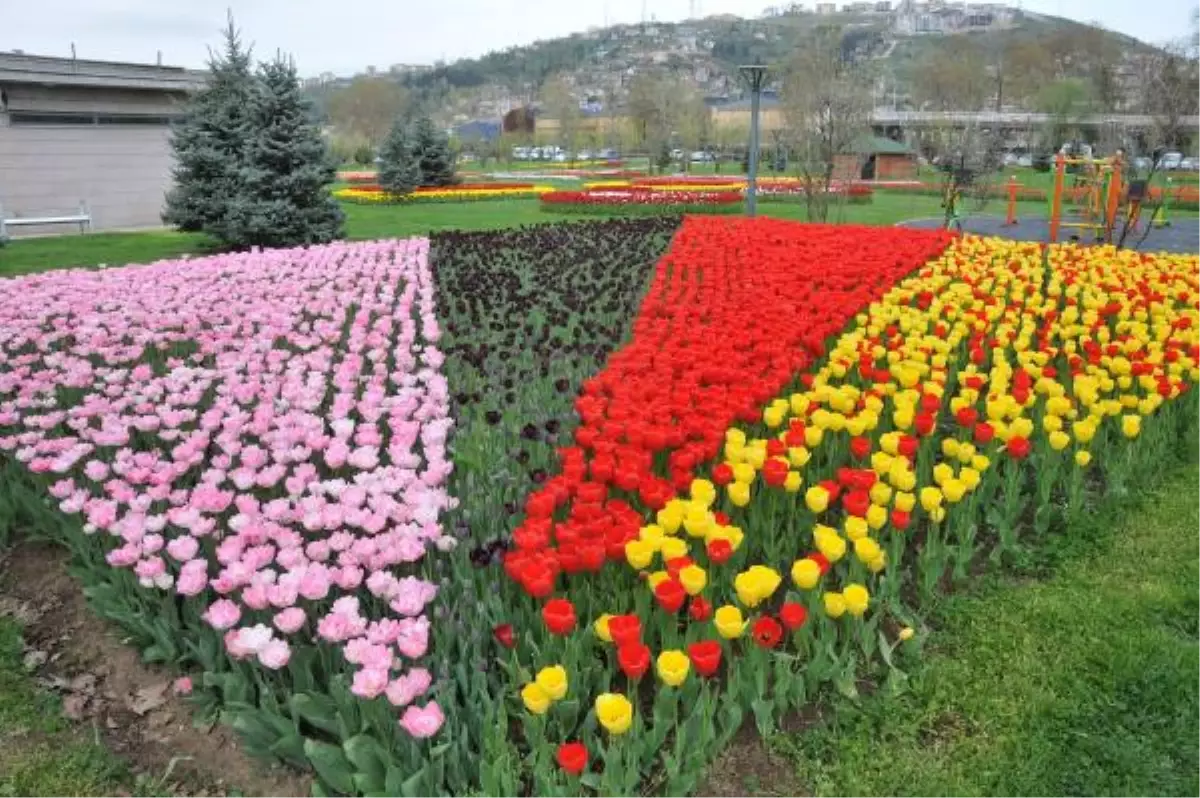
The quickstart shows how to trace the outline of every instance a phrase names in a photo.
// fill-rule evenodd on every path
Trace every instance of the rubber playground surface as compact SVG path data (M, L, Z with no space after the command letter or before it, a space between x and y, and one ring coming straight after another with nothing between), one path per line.
M1148 232L1144 224L1130 232L1125 242L1126 248L1149 252L1200 253L1200 227L1194 217L1176 220L1163 227L1151 227ZM961 218L962 232L999 237L1014 240L1049 242L1049 223L1047 219L1018 219L1014 225L1006 225L1004 217L979 215ZM1068 228L1059 231L1059 242L1076 241L1082 243L1096 243L1090 231ZM901 221L896 226L929 229L935 229L943 226L945 220L941 216Z

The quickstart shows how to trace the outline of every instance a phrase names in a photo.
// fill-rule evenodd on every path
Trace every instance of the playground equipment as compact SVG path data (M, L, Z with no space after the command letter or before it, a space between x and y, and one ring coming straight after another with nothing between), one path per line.
M1111 240L1122 193L1122 159L1120 155L1102 159L1089 157L1073 158L1059 152L1055 158L1055 172L1050 211L1049 240L1056 243L1061 228L1074 228L1092 231L1096 240ZM1078 166L1077 179L1072 193L1077 205L1068 211L1067 221L1063 217L1063 205L1066 169L1068 165Z

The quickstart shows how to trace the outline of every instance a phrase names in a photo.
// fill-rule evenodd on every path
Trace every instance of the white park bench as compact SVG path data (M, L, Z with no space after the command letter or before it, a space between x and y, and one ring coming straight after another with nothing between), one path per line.
M90 232L91 226L91 216L85 202L81 200L77 213L54 216L34 217L22 217L6 218L6 214L2 206L0 206L0 243L8 239L8 227L66 224L78 224L80 233Z

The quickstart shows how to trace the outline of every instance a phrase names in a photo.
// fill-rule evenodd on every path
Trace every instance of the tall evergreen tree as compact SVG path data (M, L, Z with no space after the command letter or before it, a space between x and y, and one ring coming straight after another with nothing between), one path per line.
M184 119L173 131L171 145L175 155L174 186L167 194L163 221L186 231L205 231L219 235L224 221L228 198L240 194L240 169L248 136L247 119L250 97L254 86L250 51L243 47L231 16L224 34L225 40L223 53L210 55L208 83L190 99Z
M410 193L421 184L421 173L420 164L415 154L414 143L409 131L409 121L402 117L397 117L391 130L381 146L379 156L381 161L378 174L381 187L391 195L402 196Z
M421 116L415 123L413 134L413 145L419 164L422 186L441 186L452 185L457 181L453 156L446 135L436 128L429 116Z
M344 214L328 189L335 177L335 169L326 145L315 123L311 102L302 94L294 63L279 54L274 61L259 65L257 85L249 103L249 135L240 172L243 193L232 197L223 238L233 246L287 246L328 242L343 235Z

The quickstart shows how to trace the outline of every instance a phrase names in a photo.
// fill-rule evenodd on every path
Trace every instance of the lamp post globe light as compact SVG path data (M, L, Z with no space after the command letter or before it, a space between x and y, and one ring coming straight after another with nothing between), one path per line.
M747 190L746 199L746 213L748 217L755 217L756 211L757 173L759 154L759 119L761 92L768 68L761 64L739 66L738 71L751 89L751 111Z

